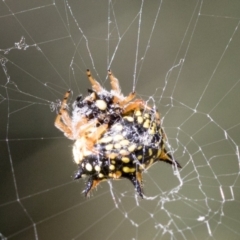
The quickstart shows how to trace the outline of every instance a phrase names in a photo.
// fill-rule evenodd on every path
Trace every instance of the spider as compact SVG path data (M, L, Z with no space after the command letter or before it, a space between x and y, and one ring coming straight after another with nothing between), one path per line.
M151 108L141 99L134 99L136 95L135 92L130 92L128 96L123 95L118 81L109 69L108 74L112 90L110 91L105 90L92 76L90 70L87 70L87 75L93 89L88 89L88 94L84 99L82 95L79 95L73 104L73 110L71 116L69 115L67 101L71 92L69 89L64 97L58 114L55 121L55 126L68 138L75 141L73 145L73 157L75 162L78 166L78 170L75 175L75 179L82 178L88 176L84 192L86 197L100 182L109 179L116 179L125 178L131 181L140 197L143 197L142 172L150 167L157 161L164 161L181 169L181 166L167 151L165 147L166 136L161 126L159 114L155 108Z

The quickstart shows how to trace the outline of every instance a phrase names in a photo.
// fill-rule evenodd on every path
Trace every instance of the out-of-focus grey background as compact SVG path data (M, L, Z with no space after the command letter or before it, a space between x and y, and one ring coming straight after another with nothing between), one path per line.
M20 1L6 0L0 2L0 168L0 238L13 240L88 239L240 239L239 155L238 151L240 127L239 105L240 101L240 2L236 0L201 1L185 0L150 1L104 0L98 1L80 0L46 0L42 1L24 0ZM92 74L108 89L107 70L110 67L121 83L123 93L128 94L135 87L138 96L149 101L149 105L155 104L161 113L163 126L168 136L168 147L184 168L177 173L169 165L162 163L156 164L144 174L144 191L146 196L143 201L137 197L130 182L125 180L104 182L86 199L83 195L85 180L73 181L73 177L77 167L73 162L71 149L73 142L67 139L54 126L57 105L67 90L71 89L73 94L69 100L69 107L79 93L85 94L90 85L85 75L86 68L91 69Z

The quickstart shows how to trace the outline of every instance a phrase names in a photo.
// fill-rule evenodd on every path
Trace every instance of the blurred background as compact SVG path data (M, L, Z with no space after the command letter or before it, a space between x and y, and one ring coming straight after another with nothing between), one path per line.
M24 0L20 1L6 0L0 2L0 154L0 239L22 240L79 239L212 239L240 239L240 192L239 167L240 117L239 112L240 92L240 2L236 0L229 1L181 0L144 1L110 0L91 1L87 0ZM107 69L111 69L120 82L124 95L135 89L139 98L145 99L151 106L155 105L160 112L163 127L168 137L168 148L184 168L176 172L169 164L158 163L143 174L145 199L139 199L129 181L125 180L104 182L85 199L83 192L86 180L73 181L77 166L73 163L72 150L73 142L65 137L54 125L57 110L66 90L71 89L73 92L69 100L69 112L76 97L81 93L85 95L90 86L85 72L88 67L94 76L105 88L110 88L107 76Z

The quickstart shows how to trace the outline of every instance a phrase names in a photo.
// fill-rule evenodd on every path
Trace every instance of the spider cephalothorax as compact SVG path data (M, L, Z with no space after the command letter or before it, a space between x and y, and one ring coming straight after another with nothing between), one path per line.
M82 178L84 176L89 176L85 190L85 196L103 180L126 178L132 182L139 195L143 198L142 185L142 172L154 163L158 161L165 161L178 167L182 166L165 150L165 135L161 126L159 116L155 108L150 108L143 100L139 99L133 100L136 94L132 92L126 97L122 95L118 81L112 74L110 70L108 72L112 89L110 92L106 91L95 79L93 79L89 70L86 71L93 88L88 90L89 94L84 98L80 95L73 104L72 116L70 117L67 111L67 101L70 91L66 93L54 125L61 130L70 139L75 140L73 147L73 154L75 162L79 165L79 169L74 179Z

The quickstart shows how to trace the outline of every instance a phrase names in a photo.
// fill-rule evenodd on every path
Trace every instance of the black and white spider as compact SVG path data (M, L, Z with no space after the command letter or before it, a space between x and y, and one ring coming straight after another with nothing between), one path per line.
M109 69L108 73L112 89L109 91L105 90L92 76L89 70L87 70L87 75L93 89L88 90L88 95L84 98L80 95L73 104L73 110L70 117L67 108L67 101L70 94L70 90L66 92L59 113L56 118L55 122L55 126L63 132L67 138L75 141L73 148L73 156L75 161L79 168L75 176L75 180L88 175L88 180L84 191L86 195L102 181L108 179L114 179L127 178L132 182L139 195L143 198L142 179L142 172L153 164L158 161L164 161L181 168L180 164L167 151L165 147L165 134L161 126L159 115L155 108L151 108L141 99L134 99L136 93L132 92L127 96L123 96L118 82Z

